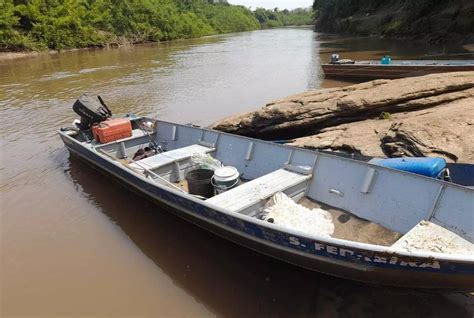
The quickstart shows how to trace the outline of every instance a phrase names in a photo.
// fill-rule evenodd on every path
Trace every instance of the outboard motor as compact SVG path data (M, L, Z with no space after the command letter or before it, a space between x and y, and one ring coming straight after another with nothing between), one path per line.
M330 64L339 64L339 54L332 54L331 57Z
M93 124L101 122L111 117L112 113L106 105L100 96L95 97L88 94L83 94L73 105L73 111L81 117L80 122L77 127L81 130L85 130L90 129Z

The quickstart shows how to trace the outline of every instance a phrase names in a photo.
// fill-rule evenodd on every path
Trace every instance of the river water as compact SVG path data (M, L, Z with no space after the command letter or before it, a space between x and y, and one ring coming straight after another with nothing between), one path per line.
M440 295L369 286L314 273L260 255L210 234L173 216L110 180L68 153L55 132L58 127L68 125L76 117L71 108L73 102L84 91L101 94L116 114L132 112L184 123L208 124L224 116L257 108L274 99L313 88L340 86L348 83L323 80L320 69L320 61L326 61L333 52L343 53L345 57L358 59L377 58L389 52L393 58L409 58L442 50L401 43L325 37L304 28L287 28L226 35L117 49L76 51L0 62L1 172L1 268L1 315L54 316L230 316L306 316L341 317L392 316L471 317L474 311L472 297L464 295Z

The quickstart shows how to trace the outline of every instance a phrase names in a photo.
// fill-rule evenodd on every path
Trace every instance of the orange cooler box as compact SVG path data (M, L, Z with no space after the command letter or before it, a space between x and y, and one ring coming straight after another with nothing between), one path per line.
M132 137L132 128L130 120L126 119L118 118L120 119L109 119L98 124L92 127L92 132L95 139L101 143L106 143L115 141L123 138Z

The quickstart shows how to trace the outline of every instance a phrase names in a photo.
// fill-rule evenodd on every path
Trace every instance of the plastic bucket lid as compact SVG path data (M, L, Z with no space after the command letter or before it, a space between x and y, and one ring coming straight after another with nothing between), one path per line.
M238 170L234 167L230 166L225 166L220 168L219 168L214 171L214 175L213 177L216 182L226 182L233 181L239 178L239 174Z

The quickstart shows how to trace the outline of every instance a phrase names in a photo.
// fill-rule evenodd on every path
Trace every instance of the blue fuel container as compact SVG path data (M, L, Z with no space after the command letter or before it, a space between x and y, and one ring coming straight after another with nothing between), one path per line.
M434 178L438 178L443 171L446 167L446 161L442 158L419 157L415 158L408 157L404 158L391 158L387 159L375 158L368 161L373 164L385 167L409 172L430 177Z
M386 65L391 64L391 57L389 56L383 56L381 60L381 64Z

